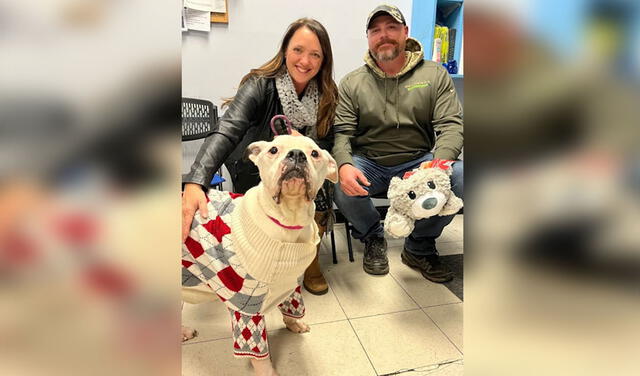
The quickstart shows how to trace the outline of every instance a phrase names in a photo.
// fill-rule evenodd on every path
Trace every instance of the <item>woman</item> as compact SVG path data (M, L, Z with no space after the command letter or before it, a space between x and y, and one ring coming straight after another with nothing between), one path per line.
M279 50L275 57L243 77L235 97L224 103L228 108L219 121L217 130L207 138L198 153L189 173L183 180L184 188L182 203L183 226L182 230L183 242L187 235L196 209L206 216L206 201L204 193L214 173L224 163L230 173L235 192L242 193L259 183L258 169L243 157L245 149L250 143L260 140L271 140L274 136L269 123L275 115L284 114L293 123L293 134L301 134L312 138L324 150L331 150L333 139L333 121L337 98L337 88L333 79L333 58L328 33L318 21L306 17L292 23L284 36ZM316 219L321 236L333 222L332 211L332 193L333 185L326 182L316 198ZM320 269L317 255L314 261L305 272L303 284L309 292L319 295L328 292L328 287Z

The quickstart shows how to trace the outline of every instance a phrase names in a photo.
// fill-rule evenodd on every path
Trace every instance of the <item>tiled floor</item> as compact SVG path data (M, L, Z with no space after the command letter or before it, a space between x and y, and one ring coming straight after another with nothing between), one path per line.
M362 270L362 243L354 241L355 263L348 262L344 229L338 224L335 231L339 264L332 264L330 240L326 236L321 247L320 260L330 287L329 294L316 297L303 290L307 313L304 321L312 326L310 333L294 334L285 328L278 310L267 314L267 324L272 360L281 376L366 376L395 374L442 376L463 375L463 343L462 338L463 302L444 286L427 281L417 272L404 265L400 260L402 240L389 239L390 274L383 276L370 276ZM183 376L218 375L241 376L253 374L248 360L233 359L229 316L223 304L217 301L198 305L184 304L183 323L199 330L199 336L182 345ZM438 248L442 255L463 253L463 215L457 215L438 240Z

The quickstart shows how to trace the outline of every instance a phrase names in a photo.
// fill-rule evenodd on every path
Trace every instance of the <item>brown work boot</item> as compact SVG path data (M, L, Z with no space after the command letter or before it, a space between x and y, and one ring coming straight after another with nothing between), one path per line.
M328 285L322 273L319 263L318 258L318 253L313 261L305 271L304 275L303 284L306 290L315 295L322 295L328 293Z

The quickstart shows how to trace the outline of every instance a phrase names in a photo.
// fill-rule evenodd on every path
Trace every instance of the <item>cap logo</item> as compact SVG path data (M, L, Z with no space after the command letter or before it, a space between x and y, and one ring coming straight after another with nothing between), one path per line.
M406 24L405 20L402 14L399 9L395 6L387 4L382 4L377 7L371 12L369 14L367 21L367 28L368 28L372 18L378 13L381 12L387 13L390 16L396 21L403 24Z

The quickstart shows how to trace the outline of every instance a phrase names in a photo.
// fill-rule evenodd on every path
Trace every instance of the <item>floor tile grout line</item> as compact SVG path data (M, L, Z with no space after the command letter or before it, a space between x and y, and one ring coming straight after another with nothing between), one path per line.
M462 301L457 302L453 302L447 303L438 304L427 306L420 306L421 309L427 308L431 308L445 306L449 305L462 304L465 302L461 300Z
M440 327L436 322L425 310L426 309L421 309L424 313L434 324L443 334L458 351L464 356L463 350L462 352L460 348L458 348L458 347Z
M413 308L404 310L394 311L376 314L364 316L353 317L349 317L346 319L351 320L357 320L376 317L381 316L393 314L409 312L421 310L421 307L416 307L418 308Z
M378 376L384 376L399 375L403 373L412 372L421 372L419 369L437 365L438 366L444 364L448 365L453 364L458 362L462 362L464 361L464 357L460 357L462 358L450 359L446 360L442 362L434 363L426 365L414 367L412 369L408 369L405 371L392 371L394 372L384 374ZM430 370L427 372L436 371L434 370Z
M357 332L353 326L351 319L347 320L351 328L362 348L365 355L369 361L376 375L377 376L379 375L379 373L372 361L361 340L359 337Z
M405 292L416 304L420 309L434 324L438 329L461 354L463 354L457 346L435 322L427 313L416 301L408 292L396 279L392 274L390 274L392 278L396 281Z
M196 342L184 343L181 344L181 346L189 346L201 344L205 343L218 342L216 341L227 340L234 338L230 336L228 337L214 339L204 340Z
M211 339L208 339L195 342L189 341L189 343L184 343L182 344L183 346L199 344L204 343L214 342L227 339L231 339L234 337L231 336L227 337ZM348 321L348 317L347 319L345 315L345 319L334 320L309 324L311 326L321 325L335 323L339 322ZM285 327L280 328L271 330L267 330L267 333L275 332L276 331L288 329Z
M348 317L337 295L337 294L334 293L335 298L344 314L347 319L347 321L352 331L356 337L365 355L376 375L376 376L380 375L379 374L372 361L362 342L359 337L351 321Z

